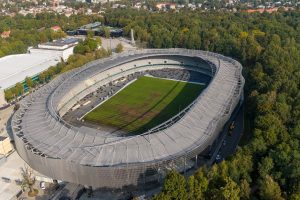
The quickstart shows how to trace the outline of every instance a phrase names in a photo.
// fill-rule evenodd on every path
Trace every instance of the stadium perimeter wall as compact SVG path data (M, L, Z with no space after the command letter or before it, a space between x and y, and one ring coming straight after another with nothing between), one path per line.
M153 182L159 182L171 168L182 172L194 166L198 154L211 145L220 132L238 103L243 92L244 79L241 74L242 67L238 62L224 56L207 52L176 49L167 49L165 50L145 50L131 53L131 55L123 54L117 57L89 63L81 68L62 75L40 90L21 101L21 108L13 115L12 126L16 148L21 157L34 169L52 178L95 187L108 188L118 188L135 187ZM176 116L181 118L176 123L155 132L129 138L105 138L109 140L101 143L96 134L92 137L92 133L80 133L74 128L64 123L57 113L59 106L67 91L75 87L71 82L81 83L89 77L94 77L101 64L102 70L125 64L117 59L124 57L127 62L142 58L148 61L150 56L164 56L170 55L174 56L197 57L205 61L211 68L210 72L213 77L209 85L191 105ZM231 94L218 94L224 89L221 81L227 81L227 84L233 83L228 90ZM207 118L197 119L198 111L206 107ZM180 132L190 134L190 141L178 135L178 127L182 127ZM157 147L155 156L146 154L152 144ZM160 144L156 143L156 137L162 139L167 151L163 150ZM138 157L130 157L130 153L137 152L144 157L138 161ZM224 96L223 102L216 102L217 97L222 100ZM64 135L60 132L64 129L68 130ZM216 111L211 109L215 106L219 107ZM87 138L95 138L86 143ZM105 151L96 155L98 150ZM211 101L204 101L209 96ZM107 151L114 147L114 152ZM60 144L64 142L70 142L70 144ZM74 138L81 137L81 141ZM122 154L123 151L128 153L126 155ZM185 124L189 119L191 123ZM204 129L199 129L200 124ZM173 139L176 134L178 139ZM87 76L83 76L85 70ZM216 91L217 86L221 89ZM127 155L127 159L122 159Z

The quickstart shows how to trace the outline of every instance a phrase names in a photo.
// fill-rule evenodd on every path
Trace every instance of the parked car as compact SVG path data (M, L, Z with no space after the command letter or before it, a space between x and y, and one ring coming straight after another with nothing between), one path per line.
M223 160L223 158L219 153L216 157L215 162L218 163L222 162Z
M40 188L44 190L46 189L45 184L44 180L43 182L42 180L40 183Z
M235 121L234 121L230 124L229 128L229 132L228 130L229 135L232 135L233 131L235 127Z

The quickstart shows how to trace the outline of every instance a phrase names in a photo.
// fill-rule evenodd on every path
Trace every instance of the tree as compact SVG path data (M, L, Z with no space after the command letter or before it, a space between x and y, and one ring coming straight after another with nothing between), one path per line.
M246 199L250 199L250 197L251 189L249 184L246 179L242 179L240 183L240 195L241 199L248 200Z
M14 88L15 88L15 95L16 97L22 94L23 94L24 90L24 88L22 84L21 83L17 83Z
M160 193L156 195L153 197L153 200L172 200L172 198L168 195L164 193Z
M210 178L208 189L205 195L206 199L210 199L217 200L221 199L228 200L236 200L240 199L240 189L236 183L229 177L216 176L211 179Z
M95 52L95 58L97 59L109 56L110 55L108 51L106 49L102 48L101 48Z
M225 186L220 188L222 199L231 200L239 200L240 198L239 193L240 195L240 188L238 186L231 178L227 177L225 179Z
M272 158L268 157L266 157L262 159L261 163L259 163L258 168L259 173L261 177L264 177L270 173L274 165L273 162Z
M165 182L164 180L163 191L164 195L171 199L178 200L184 200L188 198L188 195L186 189L186 181L184 177L184 176L173 170L171 171L170 171L166 177Z
M266 175L264 178L259 181L259 193L261 198L267 200L282 200L285 198L282 198L281 194L281 190L277 182L273 180L272 176Z
M109 38L110 36L110 29L108 27L104 27L103 30L105 38Z
M87 33L87 37L89 38L93 38L94 36L94 31L90 30L88 30Z
M4 52L0 50L0 58L6 55L5 54Z
M123 51L123 47L122 43L119 43L116 47L116 53L121 53Z
M290 199L293 200L300 200L300 194L292 194Z
M74 48L74 53L80 54L84 54L89 53L94 51L98 48L99 44L98 43L99 41L95 39L87 37L84 41L80 41L78 45Z
M202 168L195 173L195 175L189 177L187 184L189 199L204 199L204 195L208 188L208 186L209 182L205 176L204 171Z
M102 43L101 37L97 36L94 37L99 47L100 45L101 47Z
M40 32L39 35L39 41L42 43L44 43L48 41L48 39L46 34L43 30L43 32Z
M39 74L39 79L40 83L44 83L46 80L46 72L43 72Z
M26 84L29 89L33 87L34 83L33 84L32 78L28 77L26 77L25 80Z
M5 90L5 99L8 101L12 100L14 97L14 95L11 89L7 89L9 90Z
M79 42L79 44L78 45L74 47L74 53L77 54L84 54L86 52L86 48L83 43Z
M66 37L66 33L65 33L61 30L55 31L51 30L47 30L48 32L48 36L51 41L54 40Z
M29 189L28 196L33 197L37 195L38 194L38 190L33 187L33 186L35 183L35 178L33 174L32 170L31 170L27 167L23 167L25 168L21 168L22 181L21 186L23 191L26 187L27 188Z

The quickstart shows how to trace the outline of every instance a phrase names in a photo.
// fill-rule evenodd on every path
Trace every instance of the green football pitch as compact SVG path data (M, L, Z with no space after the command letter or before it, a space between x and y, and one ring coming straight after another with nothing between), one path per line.
M204 85L170 80L149 77L143 76L129 85L121 91L99 106L91 112L86 115L84 119L89 122L117 128L119 130L134 134L138 134L148 130L162 123L178 113L193 101L205 87Z

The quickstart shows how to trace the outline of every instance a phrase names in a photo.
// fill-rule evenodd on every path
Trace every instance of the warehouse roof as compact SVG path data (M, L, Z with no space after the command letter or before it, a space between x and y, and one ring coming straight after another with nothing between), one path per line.
M30 54L23 54L11 55L0 58L0 88L5 89L12 87L17 83L23 81L27 77L31 77L47 69L51 66L56 65L59 61L56 55L51 53L34 53Z
M70 45L74 45L76 44L81 40L77 38L68 38L66 39L61 39L53 41L54 42L49 42L41 44L41 45L52 46L61 46Z

